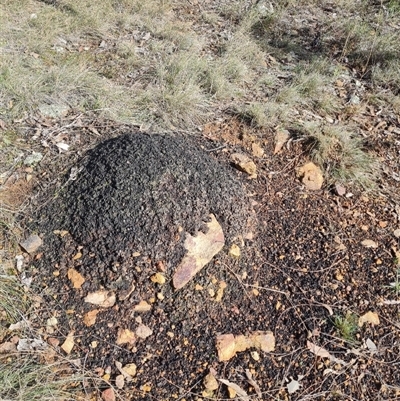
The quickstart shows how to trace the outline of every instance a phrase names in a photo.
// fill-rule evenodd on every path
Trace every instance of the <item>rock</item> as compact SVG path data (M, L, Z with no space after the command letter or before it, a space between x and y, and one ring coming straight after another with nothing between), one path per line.
M361 242L361 243L364 247L369 248L377 248L378 246L378 245L375 241L368 239L366 239Z
M257 176L257 168L255 164L248 156L241 153L235 153L231 155L231 158L236 168L246 173L251 177L249 178L256 178Z
M301 178L303 183L307 189L312 190L317 190L321 189L323 182L323 177L321 169L313 163L309 162L304 165L297 170L297 175Z
M232 244L231 249L230 247L228 255L236 259L238 259L239 258L241 253L240 250L239 246L235 245L237 244Z
M400 238L400 229L395 229L393 233L396 238Z
M85 278L76 270L72 268L70 268L67 273L67 276L73 285L74 288L79 290L85 281Z
M128 344L126 343L133 344L136 340L136 338L135 333L128 329L123 329L121 328L118 330L116 343L117 345Z
M88 312L84 315L83 320L84 323L88 328L96 323L97 314L101 311L97 309Z
M106 308L113 307L116 301L116 297L115 293L105 290L98 290L100 291L93 292L88 294L84 299L85 302L100 306Z
M344 196L346 193L346 189L343 185L336 183L335 186L335 191L338 196Z
M66 338L64 342L61 346L61 347L66 354L69 355L71 352L74 346L74 332L70 332Z
M216 344L218 355L219 361L228 361L233 357L236 355L236 347L235 338L233 334L223 334L218 336L216 340Z
M211 372L207 375L206 375L203 381L203 382L205 389L213 391L218 389L219 385L218 382L213 374Z
M284 145L288 140L290 137L290 132L286 130L282 129L277 131L275 135L275 145L274 154L276 154L280 152Z
M26 252L30 254L36 251L42 244L42 240L38 235L34 234L31 234L27 239L20 243L20 245Z
M258 331L251 333L247 336L243 335L234 336L233 334L225 334L217 336L216 345L218 356L220 361L227 361L236 355L237 352L243 352L250 348L256 348L266 352L272 352L275 348L275 337L271 331Z
M190 281L223 247L225 242L224 238L224 234L221 227L217 221L214 215L210 215L211 219L211 222L207 223L208 230L206 234L199 232L196 237L187 234L184 245L187 253L173 275L173 284L176 289L180 289Z
M101 398L102 396L103 401L116 401L116 399L114 391L112 388L108 388L101 393Z
M362 327L365 323L369 323L374 326L380 324L380 320L378 314L375 312L370 311L359 317L358 323L359 327Z
M264 150L261 146L256 143L252 143L251 147L253 156L261 158L264 154Z
M142 313L150 311L152 307L150 304L143 300L138 303L140 304L135 305L133 309L134 309L135 312Z
M147 326L142 324L136 329L136 333L137 337L142 338L140 339L145 339L153 334L153 331Z
M53 104L49 105L47 104L43 104L39 106L39 111L42 115L42 116L50 118L58 118L65 117L70 109L69 106L61 104Z

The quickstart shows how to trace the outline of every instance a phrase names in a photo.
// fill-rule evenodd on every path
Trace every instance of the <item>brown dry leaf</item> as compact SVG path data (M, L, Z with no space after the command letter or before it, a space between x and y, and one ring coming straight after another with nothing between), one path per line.
M82 257L82 253L81 252L77 252L72 259L75 260L77 260L81 258Z
M127 343L132 344L136 341L136 338L135 333L134 333L128 329L124 329L120 328L121 329L118 329L116 344L118 345L127 344Z
M304 185L310 190L317 190L321 189L323 182L323 177L321 169L313 163L310 162L297 169L297 176L301 178Z
M207 223L208 230L206 234L199 232L195 237L187 233L184 245L187 252L179 266L177 268L173 276L173 284L176 289L180 289L190 281L224 246L224 234L220 225L217 221L214 215L210 214L211 222Z
M84 300L85 302L100 306L106 308L113 307L116 301L116 298L115 294L106 290L100 290L95 292L94 292L87 295Z
M147 326L143 324L141 324L136 330L136 334L139 338L144 339L145 339L153 334L153 331Z
M375 312L369 311L360 317L358 323L359 327L361 327L365 324L363 323L370 323L373 325L379 325L380 323L379 317L377 313Z
M80 289L84 282L85 282L85 278L76 270L74 268L70 268L68 271L67 275L69 280L70 280L73 285L74 288L79 289Z
M239 153L235 153L231 155L231 157L236 168L246 173L251 177L249 178L257 178L257 168L255 164L247 155Z
M255 381L253 378L251 373L249 369L246 369L245 371L247 379L249 383L254 389L257 394L261 401L262 397L262 393L261 390L259 386Z
M229 388L233 389L235 391L235 395L231 398L233 398L237 395L239 399L245 401L250 401L250 398L246 392L240 387L236 384L229 381L225 379L218 379L219 381L227 386L229 392Z
M74 330L67 335L67 336L64 342L61 346L61 347L66 354L69 355L71 352L74 346Z
M307 341L307 348L314 354L319 357L332 359L332 355L325 349L322 347L315 345L317 344L312 343L309 341Z
M289 131L285 130L278 130L275 135L275 145L274 154L277 154L281 150L284 145L288 140L290 138L290 134Z
M101 393L101 398L102 396L103 401L115 401L116 399L114 391L112 388L108 388Z
M135 305L133 309L134 309L135 312L137 312L141 313L150 311L152 307L150 304L143 300L138 303L140 304Z
M361 243L364 247L369 248L377 248L378 246L378 245L375 241L368 239L366 239L361 242Z
M97 314L101 311L97 309L87 312L88 313L84 314L83 321L86 326L89 327L95 324L97 315Z

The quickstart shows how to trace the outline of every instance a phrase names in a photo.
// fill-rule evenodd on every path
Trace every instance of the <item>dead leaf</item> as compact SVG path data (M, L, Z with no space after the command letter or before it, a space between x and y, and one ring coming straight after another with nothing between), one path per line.
M366 239L361 242L361 243L364 247L369 248L377 248L378 246L378 245L375 241L368 239Z
M187 253L173 275L173 284L176 289L180 289L190 281L224 246L224 234L220 225L217 221L214 215L210 214L211 222L207 223L208 230L206 234L199 232L195 237L187 233L184 245Z
M290 135L289 131L282 129L283 130L278 130L275 135L275 145L274 154L277 154L283 147L290 137Z
M102 396L103 401L115 401L116 399L114 391L112 388L108 388L101 393L101 398Z
M325 349L324 348L312 343L309 341L307 341L307 347L311 352L317 356L324 358L328 358L331 359L332 357L330 353Z
M94 292L90 293L86 296L84 300L85 302L100 306L106 308L113 307L116 301L116 297L115 294L106 290L101 290Z
M297 169L297 176L301 178L303 183L307 189L312 190L317 190L321 189L323 182L323 177L321 169L313 163L310 162Z
M293 379L287 385L288 393L291 394L299 390L300 388L300 383L297 381Z
M261 401L262 397L262 393L261 390L259 386L255 381L253 378L251 373L249 369L246 369L245 371L247 379L249 383L254 389L257 395L260 399Z
M73 257L72 259L74 260L78 260L82 257L82 253L81 252L77 252Z
M119 330L118 328L116 344L119 345L126 344L128 343L133 345L136 340L136 338L135 333L134 333L128 329L124 329L120 328Z
M95 324L96 322L97 314L101 311L96 309L88 312L85 315L84 313L83 321L86 326L89 327Z
M144 339L145 339L153 334L153 332L148 326L141 324L136 330L136 334L139 338Z
M85 278L76 270L74 268L70 268L68 271L68 278L72 283L74 288L79 289L80 289L84 282L85 282Z
M380 323L379 317L377 313L375 312L369 311L360 317L358 323L359 327L361 327L365 324L363 323L370 323L374 326L375 325L379 325Z
M257 168L255 164L247 155L240 153L232 153L231 157L236 168L246 173L251 177L249 178L257 178Z
M69 355L71 352L74 346L74 330L67 335L67 336L64 342L61 346L61 347L66 354Z
M250 401L250 397L248 395L245 390L244 390L240 387L234 383L231 382L225 379L218 379L221 383L225 384L227 387L232 389L236 392L235 397L236 395L238 396L240 400L246 401Z
M373 341L371 339L367 338L366 343L366 345L368 349L371 353L376 353L377 351L377 347Z

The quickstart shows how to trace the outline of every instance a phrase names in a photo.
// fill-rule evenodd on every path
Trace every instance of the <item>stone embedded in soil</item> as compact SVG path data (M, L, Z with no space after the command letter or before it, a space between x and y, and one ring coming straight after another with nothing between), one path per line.
M30 254L35 252L42 244L42 240L38 235L34 234L31 234L27 239L20 243L20 245L26 252Z
M251 177L249 178L256 178L257 176L257 168L255 164L247 155L240 153L234 153L230 156L236 168L246 173Z
M318 190L322 188L323 181L324 181L321 169L313 163L310 162L297 169L297 175L301 178L302 182L306 187L307 189L312 190Z

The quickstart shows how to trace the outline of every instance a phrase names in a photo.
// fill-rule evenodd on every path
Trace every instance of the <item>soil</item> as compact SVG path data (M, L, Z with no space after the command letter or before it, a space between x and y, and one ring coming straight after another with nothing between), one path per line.
M135 363L138 373L121 391L122 399L202 399L204 377L214 368L218 377L237 384L253 399L347 399L395 399L400 380L398 368L399 336L397 295L387 286L395 280L394 250L400 249L399 239L392 234L399 226L399 183L389 177L399 166L390 162L399 150L394 140L391 148L376 144L376 151L387 155L387 176L376 194L346 190L346 195L340 197L328 186L319 191L308 191L296 176L295 169L308 161L301 140L273 156L274 138L229 116L224 121L208 125L201 134L193 134L192 138L134 133L134 127L116 127L106 122L97 122L96 130L102 133L102 138L119 136L93 148L94 139L77 141L68 158L61 154L59 166L64 166L64 178L49 173L40 180L42 195L33 202L42 215L41 232L45 244L30 261L33 285L43 298L37 311L36 327L46 341L63 343L69 333L73 333L75 344L70 356L95 375L111 374L100 386L100 390L107 388L120 373L115 363ZM228 234L225 248L182 290L174 291L168 279L183 252L175 229L180 225L191 234L201 229L209 210L214 212ZM254 354L253 349L239 353L226 363L218 360L216 337L220 334L248 334L257 330L274 332L276 342L275 352ZM381 320L378 325L367 323L359 327L353 341L343 339L335 326L335 317L353 313L359 317L370 311L376 312ZM170 224L143 225L132 236L123 218L128 213L135 227L156 207L162 209L164 196L175 204L161 213L161 221L173 221L173 232ZM88 293L104 288L117 292L117 303L111 308L96 307L82 301ZM258 178L252 179L230 165L230 155L236 152L246 153L258 166ZM116 344L119 329L134 331L142 324L151 329L152 334L131 344ZM75 289L66 274L71 267L87 278L81 289ZM323 347L342 363L322 358L309 350L307 342ZM241 239L238 234L248 234L247 220L254 208L256 218L251 227L253 238ZM95 324L88 327L84 322L85 313L100 308ZM160 271L166 273L168 280L164 286L151 281L150 276ZM233 241L242 249L240 259L229 257L228 250ZM132 310L143 299L151 305L151 311L139 313ZM246 377L247 368L263 394L260 398ZM264 157L255 157L250 150L255 142L265 150ZM296 379L302 386L294 393L289 395L286 385ZM160 171L178 172L175 182L165 181ZM227 386L221 384L215 394L216 398L228 398ZM59 320L55 330L46 328L46 320L53 317ZM153 179L158 179L153 199L147 191ZM360 243L366 239L376 241L377 248L367 248ZM222 282L227 284L221 299L215 298ZM368 338L379 349L374 353L365 345ZM144 239L154 228L158 232L148 244ZM78 166L78 179L70 181L72 168ZM136 288L127 299L123 298L133 281ZM65 230L70 233L60 238L53 230ZM114 182L99 191L98 182ZM140 195L136 205L129 193ZM187 187L186 198L177 197ZM98 391L89 384L85 392ZM159 146L172 142L176 147Z

